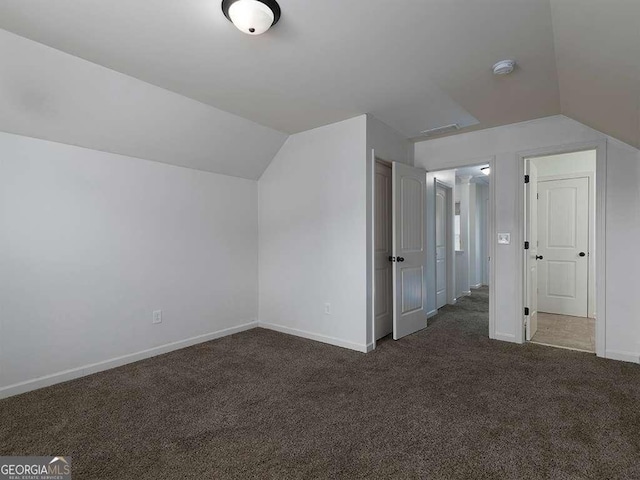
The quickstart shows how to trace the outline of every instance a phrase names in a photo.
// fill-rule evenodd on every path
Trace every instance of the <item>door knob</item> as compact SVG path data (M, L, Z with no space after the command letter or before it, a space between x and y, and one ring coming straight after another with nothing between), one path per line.
M392 256L389 256L388 259L390 262L395 262L396 260L396 258Z
M397 261L399 262L403 262L405 261L404 257L397 257Z
M586 256L585 252L580 252L579 255L580 257L584 257Z
M540 255L537 255L535 256L536 260L543 260L544 257Z

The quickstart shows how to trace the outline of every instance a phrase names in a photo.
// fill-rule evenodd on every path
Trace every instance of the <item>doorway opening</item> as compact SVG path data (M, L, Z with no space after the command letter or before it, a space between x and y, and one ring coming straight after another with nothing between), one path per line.
M596 192L597 149L525 158L525 270L525 339L530 342L594 353L596 352L596 223L597 219Z
M427 221L426 217L427 203L426 170L396 162L385 162L374 155L373 176L372 228L373 236L372 262L373 266L372 297L373 302L372 341L371 348L375 348L377 340L390 335L396 340L426 328L429 302L427 296Z
M495 248L491 240L494 236L493 217L495 203L490 171L495 161L493 157L477 164L450 167L446 170L430 172L400 163L381 160L372 151L371 258L371 339L367 349L375 349L378 341L384 338L396 340L424 329L433 321L448 321L457 331L459 326L495 339L494 303L489 288L493 274L489 264Z
M479 332L489 337L490 284L491 230L491 186L490 163L486 162L480 164L427 173L427 185L433 184L435 198L433 212L435 229L432 236L435 249L433 253L435 278L433 283L435 300L434 323L446 317L463 330Z

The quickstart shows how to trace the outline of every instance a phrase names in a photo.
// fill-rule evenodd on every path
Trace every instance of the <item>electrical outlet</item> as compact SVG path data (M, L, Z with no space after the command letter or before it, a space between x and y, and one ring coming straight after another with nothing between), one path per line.
M324 313L327 315L331 315L331 304L329 303L325 303L324 308Z
M155 310L157 311L153 311L153 315L152 322L154 324L158 324L162 322L162 310Z

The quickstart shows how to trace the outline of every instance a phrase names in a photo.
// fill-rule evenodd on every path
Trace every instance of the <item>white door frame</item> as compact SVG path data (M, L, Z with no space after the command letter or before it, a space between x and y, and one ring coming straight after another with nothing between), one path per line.
M446 190L446 208L445 212L446 216L446 254L447 258L446 269L447 280L446 289L446 303L451 305L455 303L456 299L455 294L455 247L454 249L455 228L453 219L454 215L455 201L453 197L453 187L445 182L435 178L435 186ZM437 293L437 280L434 286Z
M493 240L488 244L489 266L489 281L490 285L489 292L489 338L494 339L500 339L496 331L496 308L495 295L496 291L495 268L493 268L493 261L496 255L496 242L497 234L495 218L496 206L495 183L496 185L496 160L495 156L478 158L474 160L465 160L457 162L453 162L445 167L443 167L433 170L428 170L428 173L435 173L443 171L452 170L482 164L488 164L490 168L489 195L489 207L488 218L489 222L488 229L488 236ZM455 297L455 283L452 291Z
M537 157L571 153L590 150L596 150L595 216L596 215L595 245L591 246L591 251L595 254L596 260L595 285L596 307L596 356L605 357L606 309L606 235L605 231L606 221L606 177L607 169L606 140L594 141L547 147L517 153L519 173L518 190L518 210L520 214L518 220L519 225L516 234L516 244L521 248L518 253L521 272L518 276L520 296L519 302L523 320L520 328L516 328L516 343L525 343L524 322L525 294L525 253L524 247L525 235L525 220L524 216L525 200L525 186L524 182L525 168L525 160Z

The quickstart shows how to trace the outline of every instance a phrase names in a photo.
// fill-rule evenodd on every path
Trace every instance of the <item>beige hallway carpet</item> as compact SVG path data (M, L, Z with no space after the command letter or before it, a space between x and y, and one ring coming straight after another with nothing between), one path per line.
M575 349L590 352L595 352L595 319L553 314L538 312L538 329L532 340L537 343Z

